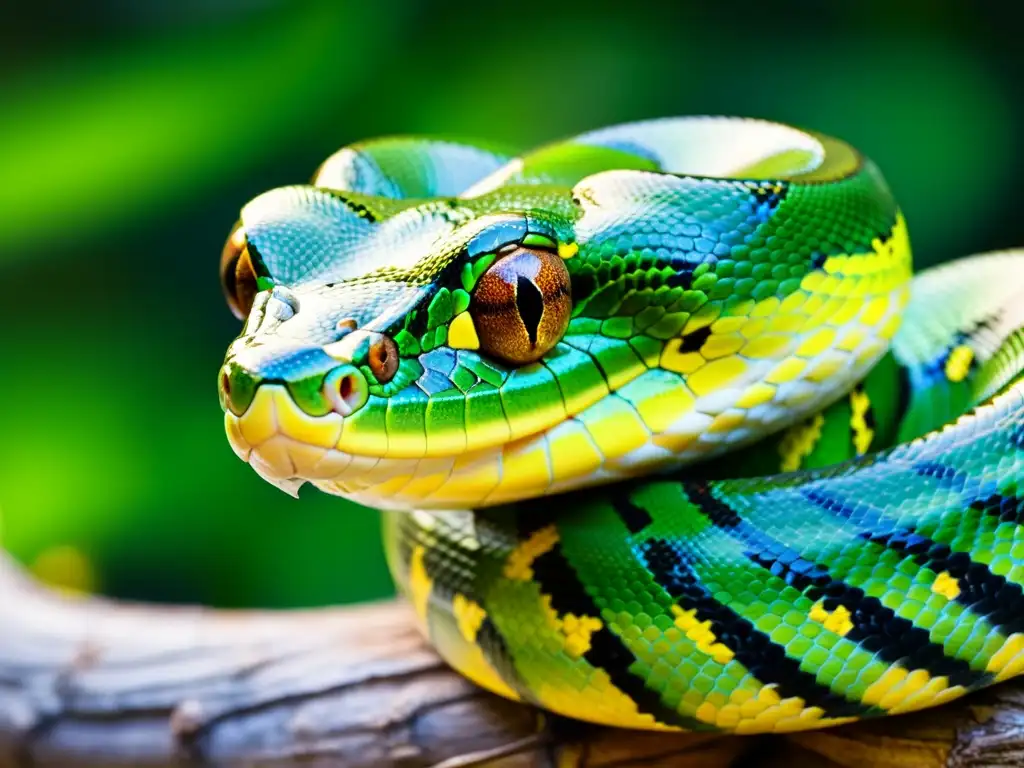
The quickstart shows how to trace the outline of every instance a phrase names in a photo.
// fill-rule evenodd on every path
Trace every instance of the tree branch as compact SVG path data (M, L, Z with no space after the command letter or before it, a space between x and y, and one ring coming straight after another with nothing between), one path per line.
M463 766L674 766L773 765L846 766L971 766L1018 765L1024 758L1024 685L1008 684L938 710L787 737L719 737L701 734L652 734L584 726L494 697L467 683L443 664L414 630L408 608L397 602L317 611L221 612L199 608L126 605L106 600L63 596L37 585L0 555L0 765L73 765L290 764L459 768Z

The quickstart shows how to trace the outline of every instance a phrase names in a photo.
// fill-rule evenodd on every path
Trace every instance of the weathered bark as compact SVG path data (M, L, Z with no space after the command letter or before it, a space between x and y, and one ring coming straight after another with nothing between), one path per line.
M548 716L482 692L447 669L414 630L407 607L397 603L304 612L218 612L204 609L125 605L109 601L62 596L38 586L7 561L0 559L0 765L72 765L289 764L365 766L617 766L784 766L983 766L1024 764L1024 685L1007 684L938 710L788 737L734 737L640 733L591 727Z

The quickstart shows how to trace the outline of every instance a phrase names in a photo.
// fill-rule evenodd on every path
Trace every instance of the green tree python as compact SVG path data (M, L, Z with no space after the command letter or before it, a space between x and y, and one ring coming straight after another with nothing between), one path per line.
M933 706L1024 671L1024 376L1024 251L977 256L912 277L905 221L876 165L839 140L773 123L729 117L653 120L599 130L516 157L454 141L395 137L345 147L323 163L310 184L273 189L246 204L221 256L221 278L229 304L245 323L220 372L220 393L230 445L262 477L294 495L303 482L384 511L384 539L391 569L436 650L457 670L488 690L573 718L629 728L760 732L808 729Z

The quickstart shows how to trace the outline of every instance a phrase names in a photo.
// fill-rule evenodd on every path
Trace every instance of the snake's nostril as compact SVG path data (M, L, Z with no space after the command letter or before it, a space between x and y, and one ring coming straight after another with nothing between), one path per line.
M220 386L222 394L226 397L230 399L231 393L231 384L230 377L226 370L222 370L220 376Z
M342 365L332 371L325 377L323 387L325 396L332 405L335 411L343 416L348 416L363 406L368 398L368 386L365 379L358 369L351 365Z

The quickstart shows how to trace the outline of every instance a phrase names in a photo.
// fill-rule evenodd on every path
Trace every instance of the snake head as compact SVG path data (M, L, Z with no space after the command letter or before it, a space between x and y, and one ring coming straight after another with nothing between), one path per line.
M220 259L222 283L230 308L246 321L242 333L230 347L220 374L220 397L233 447L264 477L292 493L303 480L357 498L368 482L377 494L382 481L404 482L412 472L435 465L444 474L468 453L481 452L480 464L490 463L505 443L565 420L561 397L545 409L527 395L541 368L536 362L555 348L567 329L572 308L571 283L565 260L575 254L569 218L436 199L412 205L307 185L272 190L246 205ZM571 205L564 193L547 210ZM548 394L555 380L546 370ZM544 418L528 417L527 406Z
M714 456L801 419L840 395L879 358L897 327L910 273L907 230L877 169L837 142L755 122L683 120L624 126L549 147L498 168L470 174L479 150L405 140L340 151L311 184L271 190L246 205L221 257L221 277L230 307L246 321L220 372L220 395L231 445L263 477L293 493L302 482L378 507L415 508L487 505L643 474Z

